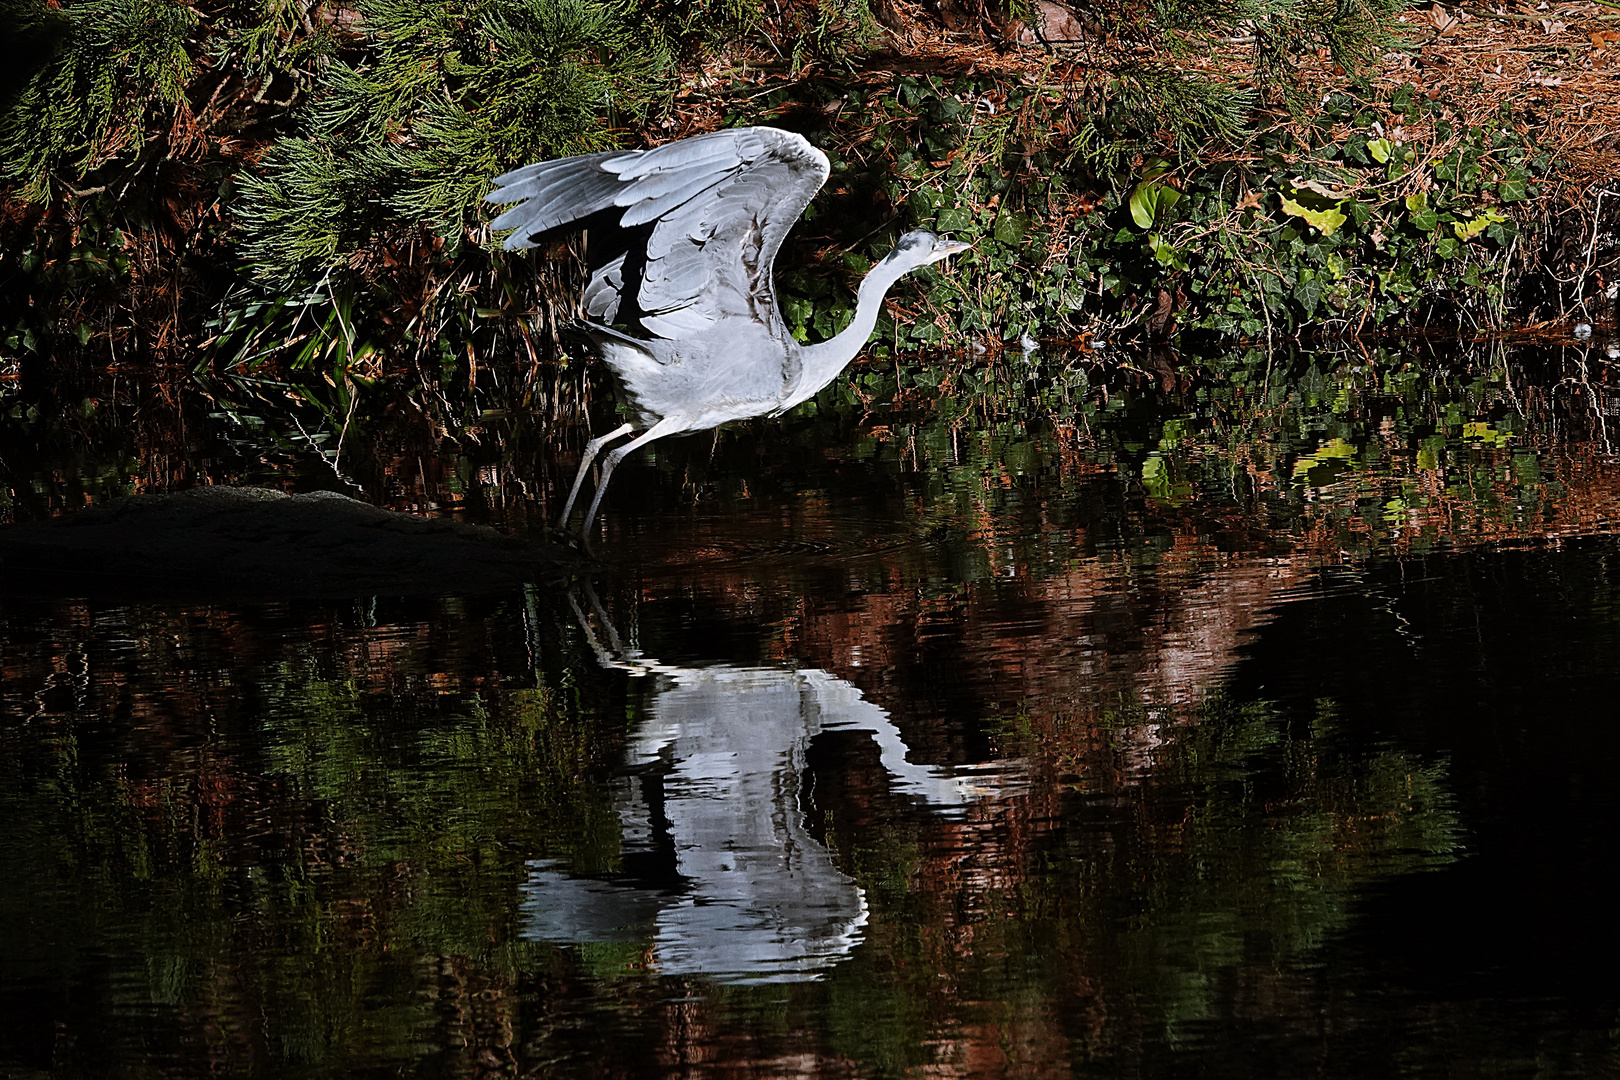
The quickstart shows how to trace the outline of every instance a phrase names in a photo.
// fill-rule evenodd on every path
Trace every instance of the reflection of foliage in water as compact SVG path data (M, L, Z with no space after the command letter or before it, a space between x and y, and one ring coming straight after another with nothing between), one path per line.
M520 940L517 901L528 858L559 857L581 872L615 869L620 835L605 784L634 708L614 703L613 678L554 650L537 687L507 684L491 664L553 618L535 603L478 610L444 600L417 618L377 619L374 611L312 611L289 622L209 610L178 616L127 608L73 614L49 637L25 646L26 623L11 619L7 707L32 719L0 731L0 811L6 815L0 930L9 962L52 984L91 982L111 998L91 1019L111 1033L76 1050L85 1069L120 1068L158 1053L177 1070L301 1067L318 1076L455 1054L527 1055L553 1058L584 1051L633 1071L663 1040L665 989L646 968L646 942L571 951ZM1116 1023L1164 1025L1207 1012L1213 973L1298 958L1344 921L1356 887L1446 859L1455 842L1442 768L1393 749L1357 757L1323 716L1293 725L1264 705L1214 701L1165 737L1133 797L1101 808L1071 802L1055 832L1054 804L1011 799L979 813L975 873L957 869L951 822L863 780L860 756L816 766L814 817L874 908L867 944L819 985L716 991L717 1024L744 1017L758 1040L783 1034L783 1007L827 1017L810 1035L882 1074L935 1058L941 1022L953 1014L1010 1016L1088 995L1109 1001Z
M1154 783L1180 783L1187 799L1183 814L1162 816L1145 829L1150 848L1168 849L1165 857L1132 863L1142 883L1122 909L1129 929L1107 943L1120 951L1133 985L1162 1003L1166 1023L1211 1017L1221 970L1252 962L1295 963L1350 920L1355 897L1373 880L1445 865L1457 856L1459 825L1446 784L1446 768L1395 749L1359 754L1336 745L1332 709L1325 701L1305 732L1293 733L1267 705L1217 700L1205 706L1195 725L1177 732L1157 758ZM1074 850L1072 868L1082 877L1126 877L1118 866L1098 868L1093 852Z
M750 499L801 501L820 491L847 506L851 478L922 534L941 529L978 540L977 576L1011 563L1050 566L1073 556L1124 550L1153 557L1180 537L1201 536L1238 550L1370 553L1594 531L1614 516L1605 418L1617 408L1607 369L1574 350L1556 355L1502 347L1453 352L1382 348L1349 354L1240 352L1196 361L1148 354L1134 357L1122 375L1102 381L1080 355L942 361L919 374L869 360L788 419L727 427L717 436L661 443L626 469L619 483L642 492L608 502L610 519L621 505L641 506L643 518L668 520L695 501L747 507ZM397 509L453 508L515 527L553 513L554 492L571 478L573 462L542 412L580 409L587 399L577 371L555 385L528 386L501 368L455 394L242 378L209 382L204 400L100 386L43 407L13 397L0 414L0 500L16 521L127 493L211 482L332 486Z
M544 949L517 940L512 902L526 855L555 852L585 867L610 866L617 857L618 825L597 781L615 751L563 673L536 687L438 693L437 640L379 637L346 660L313 641L289 641L286 659L232 671L231 643L253 626L224 617L187 617L98 615L98 631L75 645L98 672L126 661L126 692L97 678L93 692L47 676L32 727L7 727L0 803L7 818L4 951L52 980L103 982L96 955L111 955L113 1044L80 1049L88 1064L102 1055L131 1067L155 1050L141 1046L144 1017L157 1016L176 1042L162 1051L193 1067L188 1031L214 1060L239 1068L305 1064L337 1076L357 1063L399 1061L439 1052L440 980L461 980L469 993L545 963ZM100 726L130 712L131 735L112 736ZM135 655L121 658L109 634L132 641Z
M893 1074L929 1061L929 1039L947 997L978 1003L983 1023L1013 1024L1030 1001L1037 1015L1065 998L1098 1018L1084 1055L1107 1058L1160 1031L1173 1045L1179 1025L1215 1018L1229 1002L1233 980L1286 983L1312 961L1310 952L1351 921L1356 899L1374 881L1447 864L1458 856L1460 826L1447 786L1447 768L1395 748L1362 752L1340 740L1330 704L1322 701L1316 717L1292 723L1266 702L1242 703L1215 697L1178 725L1146 724L1164 741L1152 752L1153 766L1128 798L1084 799L1062 811L1069 826L1029 862L1030 876L1016 883L918 856L935 826L891 814L831 832L867 888L874 915L867 949L829 980L835 1041L844 1052ZM970 828L974 865L996 864L983 850L1014 841ZM1056 752L1050 737L1039 741L1045 755Z
M587 873L612 869L618 854L618 822L596 788L606 749L600 733L570 717L556 690L545 687L469 695L446 715L423 717L389 715L398 704L362 693L353 681L330 682L305 671L284 670L266 695L267 768L271 775L283 776L293 795L324 806L335 822L354 822L367 840L369 856L396 863L481 865L515 849L562 853ZM392 726L404 719L414 738L402 746ZM525 806L526 816L514 822L508 812L513 805ZM431 835L430 851L417 851L413 844ZM367 818L384 807L384 816Z
M1381 348L1351 355L1244 352L1202 360L1194 389L1165 391L1154 384L1180 375L1146 357L1140 378L1095 385L1081 366L1050 359L947 374L925 384L880 368L859 371L829 406L854 430L847 441L852 456L935 476L925 515L974 523L992 540L1024 545L1041 534L1030 529L1030 491L1039 473L1045 523L1063 525L1060 502L1090 478L1114 485L1120 500L1117 540L1191 531L1247 535L1247 546L1284 547L1298 544L1362 554L1381 549L1425 550L1437 544L1531 537L1550 527L1593 523L1589 507L1572 505L1571 487L1600 478L1596 470L1562 456L1587 439L1598 439L1614 392L1589 380L1583 359L1493 350L1449 356ZM890 417L877 406L887 400L911 403ZM1118 542L1091 528L1094 544Z
M1590 530L1607 519L1609 469L1589 452L1603 449L1615 401L1608 370L1575 351L1554 354L1500 347L1458 352L1387 348L1349 354L1246 351L1199 360L1144 354L1104 382L1081 355L942 361L919 374L868 360L788 419L723 428L716 442L705 437L660 444L619 480L645 487L650 513L666 516L679 504L718 496L729 503L826 489L829 464L859 463L870 484L907 490L907 515L918 529L962 530L980 536L987 551L1013 548L1020 561L1059 558L1076 541L1082 553L1200 533L1242 548L1276 550L1299 546L1356 553ZM555 384L529 386L502 367L445 398L433 390L235 378L206 382L201 400L174 389L134 393L117 384L60 390L72 400L9 399L0 415L0 458L13 515L24 518L120 494L207 482L333 485L395 508L537 506L573 473L545 414L579 411L589 400L576 370Z

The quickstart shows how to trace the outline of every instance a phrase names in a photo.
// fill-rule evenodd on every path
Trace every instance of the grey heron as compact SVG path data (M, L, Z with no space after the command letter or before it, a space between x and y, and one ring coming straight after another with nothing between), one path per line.
M641 151L592 153L528 165L495 178L486 202L512 205L491 223L495 230L513 229L502 246L509 251L531 247L548 234L568 226L591 229L590 278L583 291L581 330L616 377L633 418L588 443L557 527L564 532L592 462L608 444L633 433L635 437L608 452L579 534L585 543L612 473L625 456L664 436L713 428L732 420L782 414L813 396L839 374L870 338L886 291L905 273L971 247L924 231L907 232L862 281L853 318L844 331L822 343L802 346L791 335L776 302L772 266L784 238L831 173L827 157L800 135L764 126L721 130Z

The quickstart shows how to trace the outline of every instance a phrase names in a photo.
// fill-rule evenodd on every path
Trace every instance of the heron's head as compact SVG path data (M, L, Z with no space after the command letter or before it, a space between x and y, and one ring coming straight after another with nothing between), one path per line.
M951 255L971 249L971 245L963 242L946 239L926 230L915 230L902 235L896 245L884 261L904 273L922 266L938 262Z

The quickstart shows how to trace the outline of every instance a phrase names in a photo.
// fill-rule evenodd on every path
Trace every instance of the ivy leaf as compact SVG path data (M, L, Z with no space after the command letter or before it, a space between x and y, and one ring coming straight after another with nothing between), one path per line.
M1442 237L1436 243L1436 252L1439 257L1447 259L1455 258L1460 253L1461 247L1460 241L1453 237Z
M1510 243L1518 233L1516 227L1510 219L1491 224L1486 230L1486 235L1495 242L1504 246Z
M1366 146L1368 151L1379 164L1386 164L1390 159L1394 150L1394 145L1392 141L1382 138L1368 140Z
M1465 222L1453 222L1453 228L1459 240L1466 241L1473 239L1492 225L1506 220L1506 216L1494 210L1485 210L1477 216Z
M1149 240L1156 259L1159 263L1169 266L1184 268L1184 261L1180 258L1179 253L1174 246L1165 242L1160 235L1154 234Z
M996 217L993 228L993 236L996 241L1009 246L1017 246L1022 242L1029 225L1029 217L1025 214L1003 209Z
M1336 205L1325 209L1313 210L1286 196L1282 197L1282 208L1287 214L1301 218L1319 231L1322 236L1330 236L1348 220Z
M1300 302L1306 319L1313 318L1322 296L1322 286L1319 279L1314 277L1307 279L1303 279L1294 287L1294 298Z

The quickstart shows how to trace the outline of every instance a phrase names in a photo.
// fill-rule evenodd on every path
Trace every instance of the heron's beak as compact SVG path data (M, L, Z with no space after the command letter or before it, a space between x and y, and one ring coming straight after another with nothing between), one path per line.
M932 254L930 262L937 262L952 255L971 250L972 245L965 242L946 240L937 244Z

